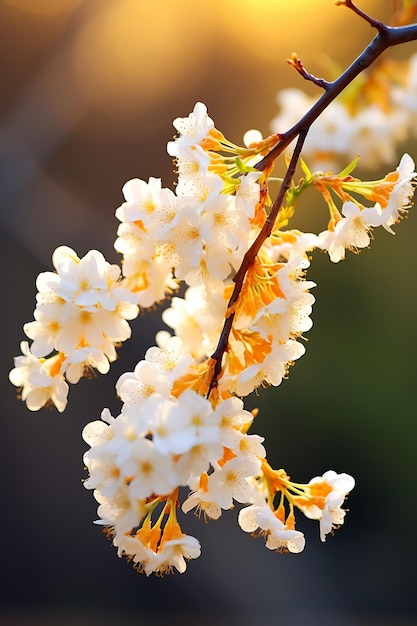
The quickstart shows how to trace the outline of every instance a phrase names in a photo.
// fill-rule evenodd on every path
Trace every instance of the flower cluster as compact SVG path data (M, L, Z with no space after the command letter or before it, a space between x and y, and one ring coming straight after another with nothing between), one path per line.
M132 560L139 572L164 574L176 569L182 573L186 568L185 559L196 558L201 553L198 540L182 532L176 513L179 503L179 487L186 486L192 491L180 507L186 513L193 509L207 519L217 519L236 502L250 505L239 512L239 524L243 530L267 535L266 547L279 551L301 552L305 542L303 534L295 529L295 506L311 518L320 520L320 539L343 523L345 512L341 507L346 495L355 486L351 476L330 471L304 485L292 483L283 470L275 471L266 462L262 436L247 434L255 416L244 409L242 400L233 395L215 404L191 389L184 390L177 398L172 392L172 381L187 369L192 357L184 353L179 338L173 337L167 343L165 349L151 348L132 373L125 374L118 380L117 391L123 402L121 413L115 419L107 409L102 412L102 421L93 422L84 427L83 438L92 447L83 456L90 475L83 485L92 490L98 503L99 524L104 525L120 555ZM279 506L273 505L278 493Z
M203 285L215 291L220 291L231 270L239 266L248 245L248 234L255 204L259 196L259 190L256 181L260 174L248 174L234 184L239 186L235 195L223 193L225 176L222 166L216 167L210 159L212 151L202 148L216 142L218 133L203 104L198 103L189 117L175 120L174 126L183 132L177 140L168 144L168 152L177 158L179 177L175 195L170 189L162 188L160 179L150 178L148 182L137 179L131 180L124 186L123 191L126 201L116 210L116 216L120 221L115 249L123 255L122 266L126 283L132 292L136 294L138 304L147 308L176 288L179 280L183 280L189 285Z
M139 308L134 304L131 292L125 288L120 280L120 267L107 262L101 253L95 250L89 251L81 260L71 248L61 246L55 250L52 259L56 272L45 272L39 275L37 281L37 304L34 314L35 320L24 325L24 332L33 342L31 346L25 341L21 345L23 355L15 359L15 367L10 373L11 382L22 389L22 397L30 410L37 410L51 401L61 412L67 405L68 383L74 383L94 368L103 374L108 372L110 363L116 359L116 345L130 337L131 331L127 321L136 318Z
M260 172L250 170L235 179L237 157L249 163L264 146L248 149L235 147L216 129L203 104L198 102L189 117L176 119L173 124L180 134L168 147L168 153L176 158L179 176L175 195L168 189L161 188L160 180L151 179L147 182L136 179L128 182L124 188L125 202L115 213L121 221L115 246L123 255L122 268L126 282L142 306L150 306L174 287L174 280L182 280L189 286L183 298L174 297L170 307L163 313L163 320L182 340L186 350L199 363L214 351L222 328L233 283L233 277L266 218L265 201L260 201L262 177ZM316 238L292 231L281 236L277 230L276 236L265 245L248 273L243 294L234 312L235 320L220 389L245 396L264 381L275 385L280 383L291 364L304 353L304 347L296 338L311 327L310 313L314 297L307 292L314 284L304 280L304 272L309 264L306 252L313 248ZM225 151L233 156L224 156Z
M294 506L298 507L308 518L319 520L320 527L320 537L323 542L327 535L343 523L346 511L341 508L346 496L354 487L354 479L347 474L338 474L332 470L325 472L323 476L312 478L308 484L298 484L291 482L284 470L273 471L264 461L263 479L267 485L269 503L276 493L280 493L280 503L275 511L265 502L256 503L242 509L239 514L239 523L243 531L254 533L258 530L258 534L266 536L266 547L272 550L285 551L296 553L303 551L305 543L304 534L295 530L294 519ZM289 513L286 518L286 510L284 504L285 498L289 504Z
M383 179L366 183L352 177L345 172L338 176L317 174L313 183L321 192L329 207L330 219L327 229L319 234L318 247L328 251L331 261L338 262L345 258L345 250L357 251L370 245L373 227L381 226L390 233L394 234L392 226L403 218L410 207L414 193L414 182L416 175L414 162L408 154L404 154L396 171L390 173ZM366 207L356 199L358 195L375 202L373 206ZM343 201L341 211L338 210L331 195L331 191Z
M177 399L169 392L172 369L164 370L163 365L168 352L175 355L178 345L172 346L173 338L164 354L156 354L153 348L137 366L134 373L122 377L118 384L118 391L124 401L121 414L114 419L108 411L103 412L102 420L88 424L83 432L84 439L92 446L83 459L91 474L84 486L95 489L94 494L100 505L98 511L102 523L107 527L120 554L132 559L140 571L163 573L172 569L185 570L184 558L195 558L200 552L199 541L182 533L176 514L179 486L188 486L194 493L182 504L185 512L197 506L208 517L216 519L221 515L221 510L231 508L233 500L247 503L253 491L249 478L258 473L265 453L261 437L243 432L253 420L253 415L243 409L242 401L232 396L214 408L210 401L188 388ZM181 369L187 366L187 359L182 357L177 365ZM175 548L171 542L175 538Z
M235 146L217 130L204 105L198 102L189 116L173 121L179 136L168 144L168 153L175 158L179 175L175 193L162 187L160 179L131 180L123 187L125 201L115 212L120 222L115 247L122 255L122 269L108 263L96 250L79 259L73 250L61 246L53 255L54 272L40 274L35 319L23 328L32 343L31 349L25 341L9 380L22 388L22 398L33 411L51 401L63 411L69 382L74 383L93 368L104 374L116 356L115 345L131 335L127 321L173 292L182 281L186 287L183 297L174 296L161 317L174 334L162 330L134 370L121 375L115 387L122 404L120 415L113 417L107 409L84 429L83 436L90 447L83 458L90 475L85 483L98 501L99 520L119 552L146 574L186 570L186 560L200 556L199 540L184 533L177 519L177 509L217 519L236 502L246 505L237 518L243 531L265 536L267 549L301 552L306 539L295 527L295 509L319 521L321 539L344 522L343 501L355 484L351 476L329 471L305 484L292 482L284 469L274 470L268 463L262 437L248 433L256 414L245 410L242 398L261 385L280 385L290 366L306 351L301 338L311 327L314 282L305 279L313 249L326 250L334 263L342 259L347 249L356 251L369 245L372 229L381 225L389 231L411 204L415 174L412 158L405 154L396 170L379 181L363 182L351 175L356 161L338 174L312 172L303 161L304 178L291 186L269 237L264 237L251 261L245 262L262 235L270 210L269 189L270 169L259 171L253 166L276 143L276 137L256 141L246 147ZM327 229L317 235L287 228L299 198L308 188L320 192L331 215ZM246 263L246 272L236 295L238 275ZM189 489L189 494L181 503L180 488Z
M173 337L164 331L157 335L158 346L149 349L134 371L123 375L115 386L123 404L121 414L113 419L106 410L102 421L87 425L83 436L92 447L84 457L91 476L84 485L95 490L101 522L108 528L119 554L133 561L138 570L147 573L185 569L185 558L195 558L201 552L197 540L183 533L174 512L179 505L179 486L192 490L181 506L184 513L193 509L211 519L217 519L236 502L250 504L239 513L239 524L244 531L265 535L267 548L300 553L305 543L303 534L295 529L295 507L320 523L320 539L344 522L343 500L354 485L352 477L330 471L306 484L292 483L284 470L273 470L266 461L262 437L246 434L254 418L235 395L245 396L261 384L280 384L291 363L305 352L298 339L311 327L310 313L314 299L309 290L315 285L304 277L309 264L308 252L315 248L327 249L332 261L338 261L347 249L357 249L369 244L369 228L382 225L389 229L411 202L414 162L405 154L397 170L379 181L363 183L349 174L354 164L339 175L312 174L304 164L306 177L300 185L316 188L326 200L330 213L329 230L317 235L281 228L293 210L293 199L301 189L291 189L282 217L250 266L238 300L233 308L234 320L220 378L209 393L214 361L208 356L214 351L228 308L234 274L266 218L262 176L257 171L242 172L237 182L229 174L236 162L220 155L225 150L238 152L213 126L204 106L199 102L188 117L174 121L180 136L168 145L169 153L177 158L179 177L176 195L160 188L159 182L130 181L126 187L137 191L135 204L125 190L126 202L117 213L122 222L116 247L125 251L124 263L131 268L130 259L139 258L153 237L155 260L169 247L171 261L175 259L175 278L182 278L188 286L183 298L174 297L162 317L175 333ZM367 209L356 199L357 194L376 203ZM135 230L137 245L123 245ZM152 285L152 280L142 275L136 285ZM342 201L341 214L332 198L332 193ZM240 158L254 158L242 148ZM137 289L139 299L147 289ZM151 185L154 201L148 200ZM154 219L146 220L148 210Z

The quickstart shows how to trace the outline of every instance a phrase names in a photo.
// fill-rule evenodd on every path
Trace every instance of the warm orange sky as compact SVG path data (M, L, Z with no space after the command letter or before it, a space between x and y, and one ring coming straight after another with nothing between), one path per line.
M2 0L0 8L5 40L3 45L12 55L4 70L16 82L29 64L56 42L75 19L76 27L65 53L67 73L81 96L110 115L119 112L131 116L139 109L145 110L177 89L191 90L212 67L213 61L233 65L235 78L237 73L248 79L248 90L253 73L266 82L282 74L286 82L295 82L285 66L285 60L294 49L314 71L319 69L322 55L328 55L343 63L350 60L371 35L369 27L345 8L334 6L333 0L224 0L215 0L209 3L204 0L159 0L147 3L134 0L35 0ZM364 0L361 7L372 12L378 7L377 17L386 17L390 4L368 0Z

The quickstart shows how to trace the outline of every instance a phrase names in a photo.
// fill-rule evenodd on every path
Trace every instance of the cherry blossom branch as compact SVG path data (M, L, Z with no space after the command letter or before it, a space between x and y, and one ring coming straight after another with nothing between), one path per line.
M302 128L310 127L313 123L329 105L353 80L373 63L386 50L397 45L417 40L417 24L398 27L384 27L357 58L335 81L328 83L327 89L305 115L288 131L279 135L279 141L265 157L255 167L262 171L269 167L285 149L299 134Z
M215 361L213 373L209 388L208 395L210 395L211 390L217 386L217 381L220 376L222 367L222 359L223 355L227 349L229 337L232 327L235 314L233 310L238 299L248 270L253 263L260 249L265 241L271 234L279 212L291 183L300 155L303 145L309 129L305 128L300 130L296 145L285 175L274 203L264 225L252 245L246 252L240 267L233 279L235 284L233 291L228 304L228 309L229 313L226 318L219 340L217 347L211 358Z
M279 212L291 183L301 152L303 145L309 129L307 127L300 130L296 145L284 178L282 182L277 196L263 227L254 242L248 250L245 255L241 265L234 278L235 287L241 287L248 268L254 261L257 254L265 241L271 234Z
M235 286L228 304L226 319L216 348L211 357L214 362L213 373L209 387L208 396L217 385L222 371L222 359L228 348L230 333L232 329L234 317L234 308L240 294L248 269L253 263L257 254L265 241L270 235L292 180L300 155L302 147L312 124L321 114L352 81L373 63L386 50L397 45L417 40L417 24L398 27L390 27L375 20L362 11L350 0L338 3L352 10L379 31L376 36L350 66L333 82L322 81L305 72L300 71L299 67L294 68L307 79L326 90L323 94L304 116L291 128L286 132L278 135L279 141L261 161L255 166L258 170L263 171L272 166L275 160L294 139L298 137L296 146L286 173L268 218L256 239L245 255L241 265L234 278Z

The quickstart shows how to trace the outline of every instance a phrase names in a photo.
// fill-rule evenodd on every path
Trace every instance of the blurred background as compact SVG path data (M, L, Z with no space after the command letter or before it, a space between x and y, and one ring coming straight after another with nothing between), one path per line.
M4 333L1 364L2 432L1 472L3 486L0 606L0 626L128 626L147 620L152 624L227 624L236 619L241 625L406 626L417 623L415 564L417 556L415 479L417 307L416 254L417 216L413 213L397 227L396 237L378 231L372 249L334 266L324 254L316 255L308 276L317 282L313 329L308 334L307 352L280 388L263 390L248 403L261 409L253 431L265 436L270 463L285 468L294 480L306 481L330 468L353 474L358 484L349 498L346 525L321 545L316 522L297 520L308 544L301 555L276 555L238 528L235 511L225 512L219 521L206 524L188 514L183 528L202 542L202 557L189 563L188 572L160 579L141 576L117 555L93 520L97 517L92 493L84 489L82 427L99 416L103 407L120 412L113 385L122 372L133 368L162 326L157 311L133 322L133 340L124 346L109 375L71 387L68 410L62 415L53 410L29 413L6 378L23 336L22 325L33 318L36 274L51 268L50 257L56 245L71 245L81 257L91 248L100 249L110 261L118 261L113 245L117 223L113 213L122 200L121 187L131 177L161 177L166 187L175 181L174 167L164 148L174 133L172 119L188 115L197 100L205 102L218 128L239 144L245 130L255 127L268 135L270 120L277 114L276 93L281 88L295 86L319 94L284 63L294 49L311 72L319 74L326 55L345 68L374 35L368 25L332 0L174 0L0 0L0 185L3 304L1 310ZM362 0L361 7L384 21L394 3ZM306 228L323 229L324 214L308 203ZM417 50L417 42L392 52L399 59ZM417 158L417 143L411 139L403 148ZM375 170L373 179L386 172Z

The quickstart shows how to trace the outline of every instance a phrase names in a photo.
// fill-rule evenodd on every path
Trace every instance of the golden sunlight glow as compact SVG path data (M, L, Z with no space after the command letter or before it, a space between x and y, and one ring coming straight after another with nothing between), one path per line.
M94 103L128 113L137 109L138 105L143 108L161 98L168 98L171 92L181 88L181 84L193 75L202 64L209 53L203 42L208 36L203 14L205 8L197 3L192 5L192 15L190 15L191 4L188 0L178 0L172 3L161 0L150 3L140 2L136 0L118 0L114 2L98 5L92 16L81 28L73 50L73 69L82 92L93 99ZM175 71L173 71L173 58L175 62Z
M321 18L325 14L327 29L343 17L339 14L344 8L337 9L331 0L293 0L289 3L285 0L228 0L228 2L219 4L217 8L221 14L221 19L231 36L239 39L240 43L257 56L272 61L271 53L274 49L278 52L285 50L289 57L297 41L302 42L305 48L317 40L317 31L315 27Z
M335 7L335 0L227 0L229 1L216 3L216 10L230 37L234 38L252 54L273 64L278 54L283 62L281 55L283 51L289 58L294 49L302 51L303 55L313 49L317 49L318 43L317 39L321 32L331 33L334 26L341 22L353 24L358 18L343 7ZM362 3L362 8L374 13L373 9L380 5L377 0L368 0ZM328 52L334 44L338 45L338 41L332 41L331 35L326 45ZM346 49L346 40L342 44Z
M272 65L280 72L286 68L285 59L297 48L303 56L313 58L313 66L317 52L317 41L323 32L336 32L335 36L329 40L326 50L329 55L341 39L337 36L341 23L346 28L358 18L342 7L334 7L334 0L232 0L208 3L201 0L155 0L151 3L137 0L113 0L108 2L95 2L90 4L73 43L70 64L80 96L107 113L127 116L134 115L168 99L185 85L196 84L196 93L200 93L199 82L208 66L221 77L222 59L228 58L228 64L240 63L258 66L257 75L269 79ZM48 5L48 0L36 0L33 4ZM26 0L8 0L24 6ZM368 0L366 8L371 8L375 0ZM67 5L71 0L55 0Z
M81 4L82 0L6 0L6 3L22 11L41 17L62 13L74 10L76 8Z

